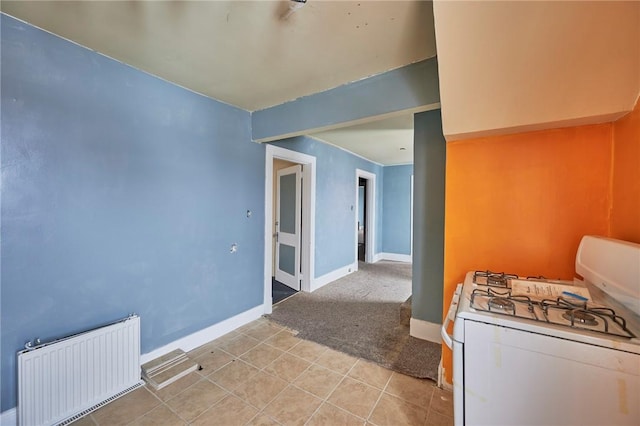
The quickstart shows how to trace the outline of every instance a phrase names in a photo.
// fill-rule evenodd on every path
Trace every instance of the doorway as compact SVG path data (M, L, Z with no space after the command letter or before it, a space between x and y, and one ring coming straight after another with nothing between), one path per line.
M264 305L265 314L271 313L272 309L278 289L274 284L276 280L285 285L284 291L290 288L307 292L311 291L314 271L315 185L316 157L272 145L267 145L265 159L265 224ZM282 207L283 201L287 212L284 217L279 217L278 208ZM286 194L282 200L278 192L279 182L281 193L283 189Z
M358 261L369 263L375 262L374 256L375 246L375 227L376 205L375 193L376 191L376 175L367 171L356 169L356 184L354 217L355 237L355 259L356 271Z
M365 262L366 244L366 232L367 234L366 223L367 209L366 190L367 180L361 177L359 178L358 195L358 237L357 241L358 247L358 261Z

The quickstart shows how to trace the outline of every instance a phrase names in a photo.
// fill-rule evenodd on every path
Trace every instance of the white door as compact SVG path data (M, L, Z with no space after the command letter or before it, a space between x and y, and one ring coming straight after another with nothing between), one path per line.
M276 222L276 245L275 249L276 255L275 276L276 280L296 290L300 291L300 255L301 215L301 184L302 168L300 164L277 171Z

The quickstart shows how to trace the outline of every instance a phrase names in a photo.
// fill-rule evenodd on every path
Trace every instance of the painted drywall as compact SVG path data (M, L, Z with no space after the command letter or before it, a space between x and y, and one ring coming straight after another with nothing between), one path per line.
M412 318L436 324L441 323L442 313L444 245L445 169L446 145L442 130L440 109L416 114L414 118L414 197L413 212L414 222L413 237Z
M44 341L103 324L135 312L141 316L141 347L145 353L263 303L264 227L264 146L251 142L249 113L192 93L4 15L1 19L1 108L2 156L1 257L2 277L1 300L1 374L2 412L16 405L16 351L36 336ZM229 248L235 242L239 250L231 255Z
M360 120L368 120L372 117L407 112L423 111L440 107L437 61L434 57L416 63L298 99L252 113L252 138L257 141L271 141L310 133L314 130L319 131L343 126L349 123L355 124Z
M550 278L572 279L574 275L574 260L581 237L586 234L607 235L610 199L609 192L609 180L611 169L611 124L594 125L451 142L447 144L445 239L444 303L448 307L454 289L468 271L489 269L523 275L543 275ZM443 364L451 383L451 355L445 346Z
M297 137L271 143L274 145L316 157L316 206L315 253L315 279L341 268L352 264L356 261L355 257L356 237L355 208L357 185L356 168L376 174L376 193L377 204L376 217L382 218L382 193L383 167L348 152L309 137ZM381 252L381 239L377 236L374 253ZM376 235L381 236L381 220L377 218Z
M402 254L411 255L411 177L413 174L413 165L401 165L397 166L384 166L382 221L382 252L387 253Z
M640 1L435 1L434 16L437 47L444 132L448 141L459 139L607 122L617 119L633 109L640 87Z
M610 230L611 237L634 242L640 243L640 100L631 113L615 122L613 126L613 162L612 185L612 202Z

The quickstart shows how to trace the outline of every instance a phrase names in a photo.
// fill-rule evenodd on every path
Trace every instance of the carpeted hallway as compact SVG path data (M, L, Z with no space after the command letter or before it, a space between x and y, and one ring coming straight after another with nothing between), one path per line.
M276 322L299 332L298 337L316 342L337 350L375 362L385 367L411 376L436 380L441 351L441 345L410 337L409 327L400 323L400 306L411 294L411 264L382 261L374 264L360 263L358 271L325 286L313 293L299 293L276 305L270 318Z

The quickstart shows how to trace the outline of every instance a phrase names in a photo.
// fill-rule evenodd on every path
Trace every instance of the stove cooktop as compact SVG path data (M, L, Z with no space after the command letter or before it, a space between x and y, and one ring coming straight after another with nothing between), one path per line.
M540 276L523 278L513 274L489 271L476 271L469 275L473 284L473 289L470 294L470 307L475 310L513 317L570 328L595 332L605 335L616 336L632 339L638 337L630 329L625 318L606 305L595 302L578 294L567 292L556 294L552 292L535 297L519 294L512 289L512 283L528 280L543 284L556 285L561 289L571 288L575 283L570 281L550 280Z

